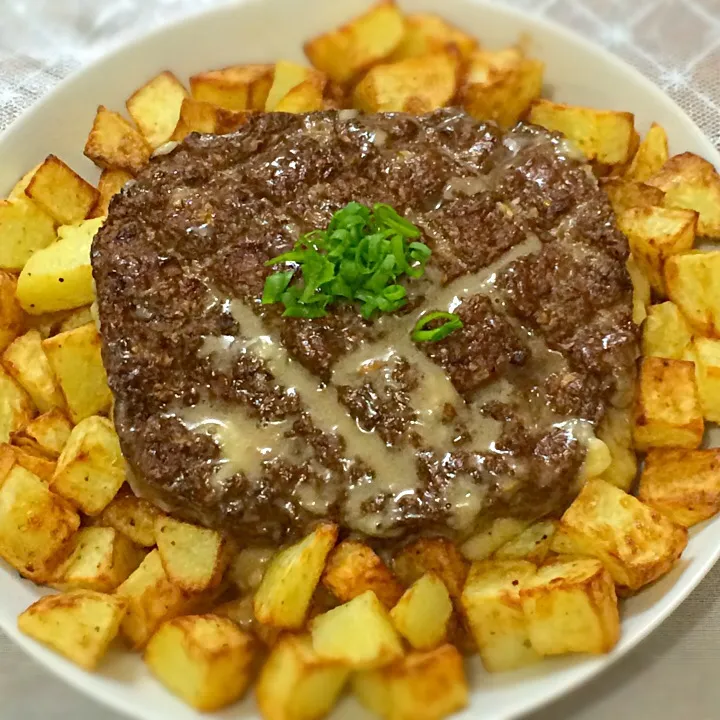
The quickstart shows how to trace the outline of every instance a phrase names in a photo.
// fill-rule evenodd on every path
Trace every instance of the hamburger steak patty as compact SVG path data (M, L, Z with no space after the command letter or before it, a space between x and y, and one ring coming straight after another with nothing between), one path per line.
M92 257L103 340L103 356L115 401L115 423L136 490L184 517L226 530L247 542L276 542L299 535L321 518L330 518L348 530L382 538L433 530L461 538L497 514L532 518L562 512L574 495L588 443L610 405L626 407L632 395L638 339L631 318L632 288L624 265L629 250L595 177L560 136L526 124L505 132L447 108L419 118L401 114L362 115L351 111L252 115L238 132L224 136L191 136L168 154L153 160L111 203L108 218L93 242ZM424 278L406 281L409 304L397 313L366 322L355 305L336 305L321 319L281 318L281 307L259 305L269 259L291 248L300 234L327 224L334 212L349 202L387 203L418 226L432 253ZM434 343L412 343L409 334L421 313L430 310L451 310L461 317L465 327Z

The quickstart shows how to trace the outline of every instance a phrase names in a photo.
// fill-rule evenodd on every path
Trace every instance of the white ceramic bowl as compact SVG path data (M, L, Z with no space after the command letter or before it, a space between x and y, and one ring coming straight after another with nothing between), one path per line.
M169 68L182 78L199 71L234 63L286 59L302 61L302 41L335 26L368 6L368 0L246 0L230 7L214 10L160 30L118 50L70 78L23 116L0 139L0 197L9 190L16 179L51 152L94 181L97 171L81 152L98 103L120 110L131 92L157 72ZM488 47L498 47L514 42L522 32L532 36L532 54L546 61L548 93L560 101L635 112L638 130L645 131L652 121L659 121L668 131L672 152L693 151L720 165L720 157L702 133L676 105L644 77L608 53L558 27L505 8L488 5L479 0L399 0L406 11L437 11L478 37ZM479 720L509 720L539 707L599 673L650 633L687 597L720 556L720 518L695 529L683 559L668 576L622 605L622 638L613 653L597 658L576 657L546 662L525 671L495 675L484 673L477 659L468 666L473 695L469 707L456 717ZM17 632L15 617L42 593L6 566L0 566L0 627L31 655L75 687L127 715L144 720L197 720L200 716L171 696L149 676L138 656L114 650L97 674L86 673ZM253 718L257 715L251 698L241 706L219 713L216 717ZM334 716L350 720L366 716L356 704L347 699Z

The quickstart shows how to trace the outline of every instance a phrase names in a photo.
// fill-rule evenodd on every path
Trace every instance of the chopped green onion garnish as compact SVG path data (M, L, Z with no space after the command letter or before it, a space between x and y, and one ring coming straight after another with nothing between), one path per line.
M445 338L454 331L463 327L463 323L458 315L450 312L436 311L423 315L417 322L411 334L411 339L415 342L435 342ZM445 322L441 324L435 324L438 320L444 320ZM432 324L434 324L432 328L427 327Z
M369 318L376 312L394 312L407 303L405 287L397 281L402 277L417 278L423 276L431 251L427 245L416 240L421 234L419 229L386 204L375 204L372 209L352 201L334 214L326 230L314 230L300 237L292 249L266 262L267 267L291 262L294 268L274 273L267 277L262 297L262 304L282 303L285 307L284 317L316 318L326 315L328 306L340 300L360 302L363 317Z

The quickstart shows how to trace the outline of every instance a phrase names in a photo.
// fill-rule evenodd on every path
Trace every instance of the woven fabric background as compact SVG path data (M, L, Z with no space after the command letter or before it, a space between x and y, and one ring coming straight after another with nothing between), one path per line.
M607 47L650 78L682 106L715 144L720 148L720 0L504 0L528 13L548 17ZM631 718L662 720L717 720L720 716L720 683L717 678L720 667L720 569L719 565L674 615L642 645L593 682L533 716L532 720ZM65 76L132 35L183 15L199 12L224 0L0 0L0 131L9 125L15 118ZM70 718L77 720L119 720L119 716L104 709L52 677L0 634L0 717L4 720L51 720Z

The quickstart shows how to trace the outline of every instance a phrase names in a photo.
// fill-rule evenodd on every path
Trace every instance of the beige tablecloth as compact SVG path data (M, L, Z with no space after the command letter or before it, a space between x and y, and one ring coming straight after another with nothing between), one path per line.
M636 67L673 97L719 147L720 143L720 0L506 0L507 4L556 20L608 48ZM597 680L531 717L535 720L547 720L572 717L587 720L636 718L706 720L720 719L720 614L720 569L719 565L675 614L642 645ZM60 79L133 33L215 4L219 0L0 0L0 131ZM39 667L0 634L0 717L15 720L95 719L119 717L74 691Z

